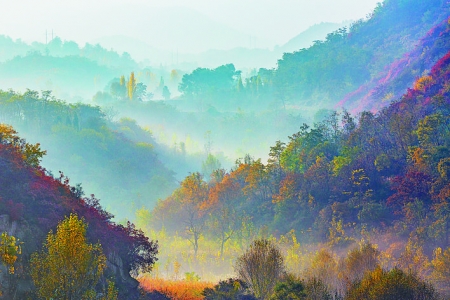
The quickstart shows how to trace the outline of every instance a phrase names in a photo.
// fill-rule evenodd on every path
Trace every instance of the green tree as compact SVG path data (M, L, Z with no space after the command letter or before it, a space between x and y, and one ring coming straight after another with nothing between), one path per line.
M147 87L145 84L141 83L137 83L135 87L135 91L133 95L133 99L136 99L143 102L147 95Z
M209 153L208 154L206 160L202 162L202 172L203 176L207 179L209 179L214 172L215 171L220 169L221 168L221 164L219 160L213 154Z
M171 94L167 86L165 84L162 89L162 96L164 99L165 100L170 100Z
M95 294L95 287L103 273L106 266L106 256L102 253L102 248L100 244L89 244L86 239L87 224L75 214L71 214L58 224L56 233L50 231L44 244L41 252L34 253L31 258L31 276L36 287L39 298L46 299L65 299L63 300L87 299Z
M303 282L295 276L289 273L284 280L278 283L275 287L274 292L270 299L273 300L299 300L306 299L305 287Z

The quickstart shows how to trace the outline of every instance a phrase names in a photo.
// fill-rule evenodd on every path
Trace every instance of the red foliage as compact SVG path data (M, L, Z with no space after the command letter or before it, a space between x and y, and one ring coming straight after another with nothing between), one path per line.
M431 184L432 178L428 175L421 172L413 171L409 171L403 176L396 176L393 180L392 189L396 192L387 199L387 204L395 209L401 209L406 203L411 202L417 199L421 200L426 203L430 202L430 194Z
M446 69L450 63L450 50L446 55L441 58L433 67L431 70L431 74L434 78L439 76L441 73L441 71Z

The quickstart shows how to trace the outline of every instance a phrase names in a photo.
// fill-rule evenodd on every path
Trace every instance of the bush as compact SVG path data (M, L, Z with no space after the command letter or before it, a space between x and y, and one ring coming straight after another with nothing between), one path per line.
M302 281L298 278L293 275L287 275L283 281L278 283L275 287L274 293L270 299L273 300L297 300L306 299L305 287Z
M354 283L349 290L346 297L346 300L361 300L359 299L376 300L400 299L409 300L430 300L439 299L439 298L432 285L421 280L414 273L406 273L399 269L395 268L387 272L379 267L374 270L366 273L362 279Z
M203 299L208 300L256 300L256 298L249 293L248 287L244 281L238 279L230 278L227 280L221 281L216 285L212 288L206 288L202 294L206 297Z

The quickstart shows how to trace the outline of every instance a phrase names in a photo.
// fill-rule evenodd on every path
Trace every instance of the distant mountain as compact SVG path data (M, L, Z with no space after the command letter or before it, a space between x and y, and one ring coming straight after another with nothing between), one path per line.
M246 33L235 29L211 19L195 10L184 7L171 7L151 8L143 4L131 3L124 4L114 4L109 7L105 8L105 16L94 16L104 26L109 26L116 32L118 37L125 36L140 40L152 47L168 51L175 51L179 49L187 53L199 53L211 49L220 49L224 50L251 45L258 47L269 47L272 43ZM125 27L120 25L116 20L133 20ZM129 52L133 52L132 48L127 46ZM100 36L96 39L101 40L105 36ZM139 48L143 45L133 45Z
M306 30L302 32L290 40L285 44L275 49L281 53L298 51L303 48L307 48L311 46L315 40L324 40L328 34L333 32L340 28L350 25L352 21L345 21L341 23L334 23L324 22L311 26Z
M205 67L216 67L228 63L233 63L238 69L261 68L276 68L277 60L282 57L283 53L297 51L303 48L308 48L317 40L324 40L327 35L338 29L346 26L350 24L350 22L345 22L341 23L322 23L313 25L293 38L285 44L281 46L277 46L272 50L265 48L251 48L239 47L228 50L209 50L201 53L195 56L183 56L183 58L190 59L195 59L195 61Z
M268 49L254 48L250 49L250 48L237 47L229 50L209 50L196 55L180 55L181 58L188 61L194 61L198 65L202 67L212 68L229 63L233 63L238 70L253 69L251 68L259 69L260 67L269 68L274 68L279 57L279 54Z
M170 58L170 53L167 51L163 51L154 47L143 41L139 39L124 35L114 35L112 36L105 36L91 41L92 44L100 44L102 47L122 53L126 52L130 54L133 58L139 61L147 60L151 63L157 62L158 63L163 62L167 62Z

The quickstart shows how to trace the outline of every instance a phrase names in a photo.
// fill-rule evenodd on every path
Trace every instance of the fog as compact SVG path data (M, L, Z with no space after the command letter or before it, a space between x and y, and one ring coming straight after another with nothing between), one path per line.
M186 1L175 0L169 1L146 1L142 0L124 1L75 1L71 0L62 2L20 0L2 4L2 17L0 21L0 34L6 35L29 42L36 41L44 43L56 35L65 40L72 40L82 45L87 42L104 41L113 37L125 37L147 45L152 48L177 53L200 53L211 49L226 50L238 47L272 49L277 45L281 46L297 35L311 26L323 22L340 23L344 21L361 19L372 11L378 0L300 1L287 0L275 1L208 1L204 0ZM169 58L155 63L168 63ZM138 50L127 49L132 54Z
M0 22L0 121L12 125L29 143L38 143L47 153L41 164L49 175L76 186L77 193L99 198L103 207L114 214L117 222L132 221L151 238L160 242L160 259L151 275L157 278L181 279L183 275L215 281L233 275L233 262L256 238L270 238L278 245L286 259L288 270L306 277L315 275L314 264L322 260L333 265L332 276L339 278L346 253L368 237L380 247L376 255L384 255L383 267L393 267L403 248L408 255L409 231L415 219L396 224L398 212L392 213L386 199L392 192L391 181L401 168L413 167L410 160L399 162L420 144L404 144L403 133L394 128L403 121L400 114L382 120L375 114L358 112L371 108L360 94L375 95L377 108L385 107L402 94L410 79L432 68L413 60L410 52L431 28L448 16L440 9L432 10L425 7L423 17L412 18L389 1L377 6L378 0L281 0L277 1L235 0L155 0L41 1L21 0L10 2L0 0L2 11ZM421 57L430 52L437 57L437 49L419 46ZM401 71L398 60L407 56L410 70ZM412 126L406 137L416 141L416 126ZM344 281L327 283L338 291ZM322 248L335 248L329 254L318 251ZM416 6L408 6L409 11L419 11ZM396 236L401 224L405 231Z

